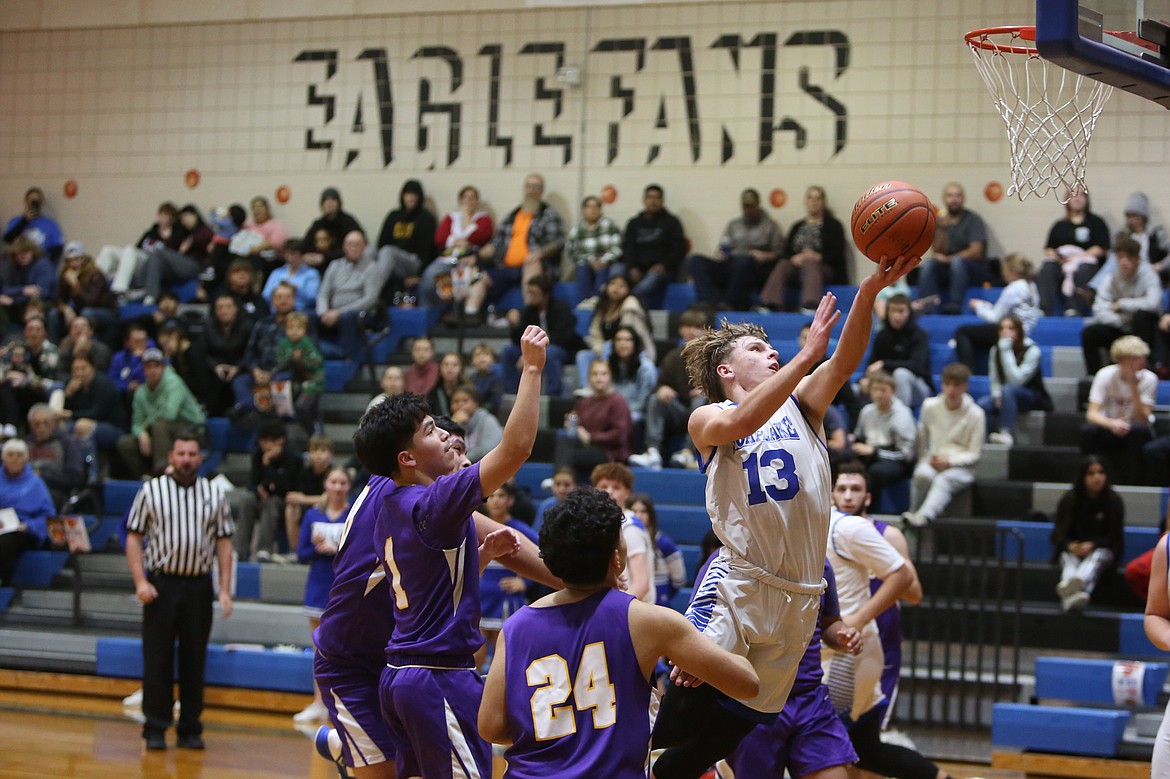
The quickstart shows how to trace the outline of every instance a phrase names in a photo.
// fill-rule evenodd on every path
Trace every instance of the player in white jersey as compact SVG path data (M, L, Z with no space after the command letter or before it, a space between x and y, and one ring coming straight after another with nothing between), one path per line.
M900 279L921 261L918 257L884 261L860 286L833 356L808 373L825 353L833 327L840 317L833 294L822 297L802 350L784 367L759 326L724 324L688 342L683 354L691 381L712 402L693 413L687 426L707 477L707 507L715 532L723 544L719 559L711 565L687 616L723 648L749 658L761 679L761 693L750 700L731 701L675 672L655 727L654 746L665 750L653 768L656 779L697 778L719 759L727 756L757 723L772 721L784 706L818 616L829 515L831 482L822 421L830 402L858 366L869 344L873 303L879 291Z

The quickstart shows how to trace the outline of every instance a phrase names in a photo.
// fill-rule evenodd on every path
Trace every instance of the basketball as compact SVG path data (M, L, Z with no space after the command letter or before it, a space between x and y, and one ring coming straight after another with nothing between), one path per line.
M881 262L883 258L893 259L902 256L921 257L930 247L934 237L936 222L935 210L927 196L917 188L901 181L888 181L871 187L863 193L854 206L851 218L851 232L855 244L864 255L874 262Z

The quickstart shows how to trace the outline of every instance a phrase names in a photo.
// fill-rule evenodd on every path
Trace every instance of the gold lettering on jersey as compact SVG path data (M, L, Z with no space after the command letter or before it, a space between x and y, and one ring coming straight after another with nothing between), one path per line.
M789 440L799 440L800 436L791 420L785 417L777 422L771 424L746 438L736 440L735 445L736 449L741 449L746 446L762 442L767 442Z

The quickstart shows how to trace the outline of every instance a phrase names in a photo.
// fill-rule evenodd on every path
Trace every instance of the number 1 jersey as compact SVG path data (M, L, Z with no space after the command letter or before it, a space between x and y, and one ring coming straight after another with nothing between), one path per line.
M824 567L830 510L831 482L828 451L818 432L807 422L794 396L790 396L763 426L751 436L715 447L699 460L706 477L706 504L716 535L733 555L766 572L798 584L819 585ZM725 401L716 405L725 411L735 407L735 402Z

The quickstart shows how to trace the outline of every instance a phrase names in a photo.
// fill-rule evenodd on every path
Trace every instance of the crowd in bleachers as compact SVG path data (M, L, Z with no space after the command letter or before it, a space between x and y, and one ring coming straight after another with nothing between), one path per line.
M539 323L550 335L544 392L567 402L552 406L557 437L548 457L585 479L596 464L614 461L649 467L697 467L686 434L686 417L705 401L682 370L681 347L725 311L786 327L831 287L848 306L849 245L821 187L807 188L803 217L786 231L765 211L757 191L746 189L713 250L688 245L686 226L669 210L662 186L646 186L640 211L619 228L597 197L585 197L575 225L544 198L544 178L527 175L517 206L493 218L471 185L461 189L456 208L438 217L429 210L422 183L408 180L373 242L332 187L320 193L320 215L299 238L291 237L262 196L221 210L163 203L137 242L107 245L91 255L44 214L44 193L33 187L3 235L8 247L0 264L0 411L3 437L28 441L33 472L44 479L59 512L101 474L136 479L165 468L165 453L179 428L205 429L209 418L227 417L241 431L261 431L245 514L260 531L240 552L242 558L278 554L272 539L283 525L295 550L299 512L322 492L325 461L313 465L314 483L305 488L291 472L277 479L280 508L255 492L276 461L293 463L308 437L322 450L321 402L329 360L371 363L370 343L391 325L394 310L421 307L447 313L433 331L472 334L470 354L438 354L427 336L401 342L381 380L382 394L417 391L466 429L471 459L499 440L501 403L517 384L518 339L525 326ZM944 187L938 232L912 286L901 282L883 293L866 366L837 398L825 430L834 460L860 459L871 468L876 503L918 525L932 521L973 480L984 443L1012 446L1022 414L1055 409L1043 379L1051 373L1052 347L1037 331L1054 317L1084 317L1079 340L1090 385L1081 438L1082 453L1100 455L1115 483L1170 484L1170 440L1153 414L1158 382L1170 369L1170 317L1166 301L1170 237L1151 221L1148 197L1136 192L1125 202L1126 227L1114 236L1082 192L1072 192L1063 216L1051 226L1037 264L1025 250L990 259L986 224L968 207L960 184ZM782 357L799 347L793 333L773 340ZM668 295L689 277L694 282L680 307ZM280 420L287 437L276 447L271 420ZM670 305L669 333L654 312ZM479 340L513 341L498 350Z

